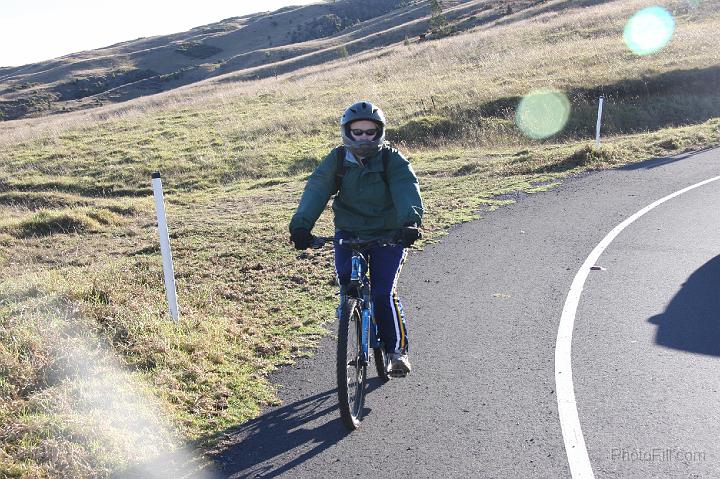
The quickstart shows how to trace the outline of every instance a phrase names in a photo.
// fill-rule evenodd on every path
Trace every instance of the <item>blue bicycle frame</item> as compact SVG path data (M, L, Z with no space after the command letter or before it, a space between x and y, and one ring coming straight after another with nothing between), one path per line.
M360 301L361 317L361 329L362 359L365 365L369 363L370 355L370 348L378 348L382 347L382 342L378 333L378 328L374 314L374 309L371 294L371 287L367 276L368 264L365 258L362 254L355 252L352 257L352 266L349 286L359 292L357 299ZM337 310L337 317L340 318L341 310L342 305L346 304L347 288L341 287L340 296L341 300L340 305Z

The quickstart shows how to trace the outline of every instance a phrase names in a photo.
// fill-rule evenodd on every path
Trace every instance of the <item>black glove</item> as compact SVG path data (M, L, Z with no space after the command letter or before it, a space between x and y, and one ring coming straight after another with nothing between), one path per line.
M291 231L290 240L295 244L295 249L300 250L304 250L310 247L313 237L308 229L303 228L299 228Z
M405 246L406 247L410 247L414 242L422 237L421 231L417 225L413 223L405 226L400 230L400 238Z

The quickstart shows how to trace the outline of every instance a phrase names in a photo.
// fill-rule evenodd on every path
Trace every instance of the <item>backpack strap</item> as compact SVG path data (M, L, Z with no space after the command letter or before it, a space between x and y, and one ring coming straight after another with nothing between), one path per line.
M335 190L332 195L336 195L339 191L345 171L345 166L344 162L346 154L345 147L340 145L336 150L336 165L335 186Z
M389 184L387 174L389 166L390 152L390 147L383 147L382 152L382 158L383 168L382 177L387 187L389 188Z

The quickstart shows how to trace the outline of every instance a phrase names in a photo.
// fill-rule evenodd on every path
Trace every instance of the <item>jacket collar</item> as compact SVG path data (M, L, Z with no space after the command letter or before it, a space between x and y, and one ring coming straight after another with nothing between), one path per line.
M363 160L364 166L369 171L383 171L382 161L378 160L381 150L371 157ZM359 161L357 159L347 148L346 150L345 160L349 162L358 167L360 167Z

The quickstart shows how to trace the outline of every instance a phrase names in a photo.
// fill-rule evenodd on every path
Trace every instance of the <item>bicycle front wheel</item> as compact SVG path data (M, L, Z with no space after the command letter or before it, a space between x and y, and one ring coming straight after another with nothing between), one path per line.
M340 413L343 422L348 429L353 430L359 427L363 412L365 393L367 363L362 351L362 323L359 306L356 298L347 298L342 308L342 312L339 323L337 350L337 372L338 394Z

